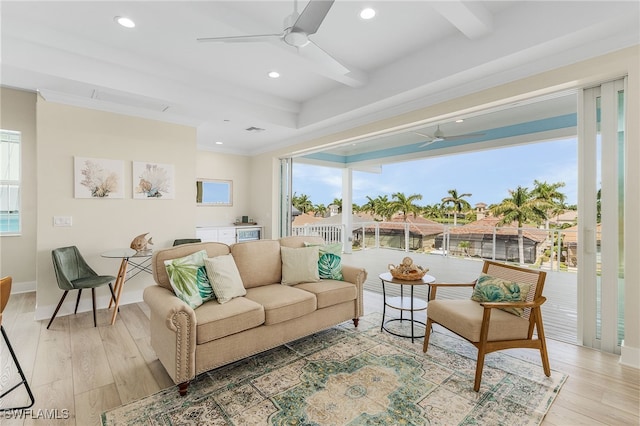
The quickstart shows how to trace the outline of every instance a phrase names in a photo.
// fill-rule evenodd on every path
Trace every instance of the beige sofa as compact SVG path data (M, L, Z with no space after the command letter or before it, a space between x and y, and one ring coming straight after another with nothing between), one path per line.
M143 298L151 310L150 325L151 344L161 362L184 396L187 392L189 383L196 375L352 319L357 327L359 317L363 315L363 285L367 275L364 269L342 264L343 281L326 280L289 286L281 284L282 275L281 246L294 248L303 247L305 241L314 244L323 244L322 239L317 237L289 237L279 240L260 240L229 245L212 242L187 244L154 252L152 262L154 279L158 285L146 287ZM174 295L164 264L165 260L183 257L206 248L209 258L232 253L247 293L222 305L213 299L194 309Z

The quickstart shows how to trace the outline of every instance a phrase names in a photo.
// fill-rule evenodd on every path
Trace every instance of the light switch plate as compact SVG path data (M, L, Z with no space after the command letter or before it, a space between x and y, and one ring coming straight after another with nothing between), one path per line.
M72 217L70 216L54 216L53 219L53 226L56 227L71 227L72 225Z

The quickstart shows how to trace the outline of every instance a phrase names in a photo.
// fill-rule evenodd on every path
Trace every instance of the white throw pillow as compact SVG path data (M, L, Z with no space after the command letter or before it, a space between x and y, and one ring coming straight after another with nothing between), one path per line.
M316 282L320 281L318 270L319 247L313 246L314 247L295 248L281 247L282 269L282 279L281 283L285 285L292 285L305 282Z
M244 286L235 262L232 255L228 254L205 259L204 262L208 277L214 292L219 303L225 303L236 297L247 295Z

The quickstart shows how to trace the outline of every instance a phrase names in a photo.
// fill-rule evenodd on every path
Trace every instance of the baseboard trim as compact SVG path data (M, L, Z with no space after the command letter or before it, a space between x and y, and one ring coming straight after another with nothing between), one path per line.
M620 364L638 369L640 369L640 348L636 348L628 346L625 346L625 343L623 339L621 346L621 355L619 361Z
M11 289L11 294L18 294L22 293L35 292L37 287L37 281L21 282L18 283L14 281L12 284Z
M57 314L56 318L72 314L75 307L75 303L77 295L76 291L71 291ZM120 299L120 306L135 303L143 302L143 289L136 291L131 291L123 292ZM51 319L57 303L56 304L36 307L35 318L36 321ZM78 313L83 312L92 312L91 292L88 290L83 292L78 309ZM110 297L106 295L96 298L96 306L97 310L107 308L109 303ZM59 295L62 296L62 291Z

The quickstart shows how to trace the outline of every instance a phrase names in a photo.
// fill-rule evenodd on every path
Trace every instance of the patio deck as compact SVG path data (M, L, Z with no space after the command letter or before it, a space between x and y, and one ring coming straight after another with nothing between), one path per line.
M382 292L379 274L388 271L388 264L398 265L406 255L411 257L415 263L429 269L429 274L435 276L438 282L448 282L452 283L473 281L480 274L482 260L476 259L465 259L457 257L417 253L409 253L399 250L378 248L355 251L350 254L343 254L343 263L365 268L369 274L365 284L364 290L380 294ZM542 312L546 336L553 339L573 344L577 343L577 274L573 272L563 272L547 271L544 292L547 301L542 307ZM471 292L469 288L463 289L449 289L443 288L438 291L438 298L463 298L470 297ZM420 286L415 289L415 296L427 300L427 286ZM399 295L399 287L387 286L387 293L393 296ZM383 310L381 305L378 310Z

